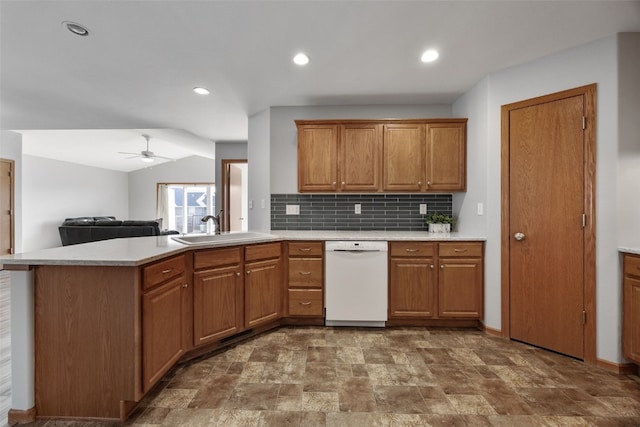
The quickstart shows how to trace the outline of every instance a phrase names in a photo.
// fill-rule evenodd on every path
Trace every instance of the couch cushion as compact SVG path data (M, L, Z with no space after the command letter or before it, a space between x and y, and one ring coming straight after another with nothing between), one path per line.
M93 225L95 224L95 220L91 217L80 217L76 218L66 218L62 225L65 226L86 226Z
M120 220L112 220L106 219L108 220L101 219L103 220L96 220L95 222L95 226L119 226L126 225Z

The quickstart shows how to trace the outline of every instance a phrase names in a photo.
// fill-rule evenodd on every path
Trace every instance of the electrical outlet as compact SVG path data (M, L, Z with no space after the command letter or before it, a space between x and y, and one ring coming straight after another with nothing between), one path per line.
M420 204L419 207L420 211L419 209L420 214L427 214L427 204Z
M361 214L361 204L355 204L355 214Z
M482 211L484 211L483 207L483 203L478 203L477 206L477 215L482 216L484 212Z
M300 213L300 206L298 205L286 205L286 215L299 215Z
M253 200L249 200L248 205L249 209L253 209Z

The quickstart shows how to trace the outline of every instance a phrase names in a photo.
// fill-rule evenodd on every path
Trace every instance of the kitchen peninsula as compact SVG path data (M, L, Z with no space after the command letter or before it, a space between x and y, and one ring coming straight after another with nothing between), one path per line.
M401 278L426 278L430 291L427 299L434 309L420 310L392 309L394 291L390 288L390 324L447 324L479 326L482 315L484 237L460 234L399 231L275 231L268 233L224 234L216 240L185 245L169 236L159 236L116 239L0 257L4 269L12 271L12 312L23 327L22 334L12 336L13 398L10 421L28 421L36 418L85 418L124 421L142 398L177 362L205 354L282 324L322 324L323 242L330 240L381 240L390 242L389 265L401 265ZM458 302L453 303L453 311L441 309L458 294L465 305L470 302L460 292L459 283L473 287L475 310L461 311ZM456 280L455 292L447 290L447 280ZM391 288L395 272L392 267L389 272ZM303 265L305 271L293 271ZM291 280L293 273L299 280Z

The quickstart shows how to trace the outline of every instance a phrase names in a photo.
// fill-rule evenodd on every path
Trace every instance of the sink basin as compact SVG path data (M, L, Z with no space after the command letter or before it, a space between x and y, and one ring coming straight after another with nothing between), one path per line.
M183 244L190 245L199 245L219 243L241 242L243 241L261 239L269 239L273 237L269 234L256 232L226 232L228 233L216 234L200 234L176 236L172 236L172 239Z

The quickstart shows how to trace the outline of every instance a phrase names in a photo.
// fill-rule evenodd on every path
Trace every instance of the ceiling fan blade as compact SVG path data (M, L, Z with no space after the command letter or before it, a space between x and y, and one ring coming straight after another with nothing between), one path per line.
M126 154L131 155L140 156L140 153L126 152L118 152L118 154Z

